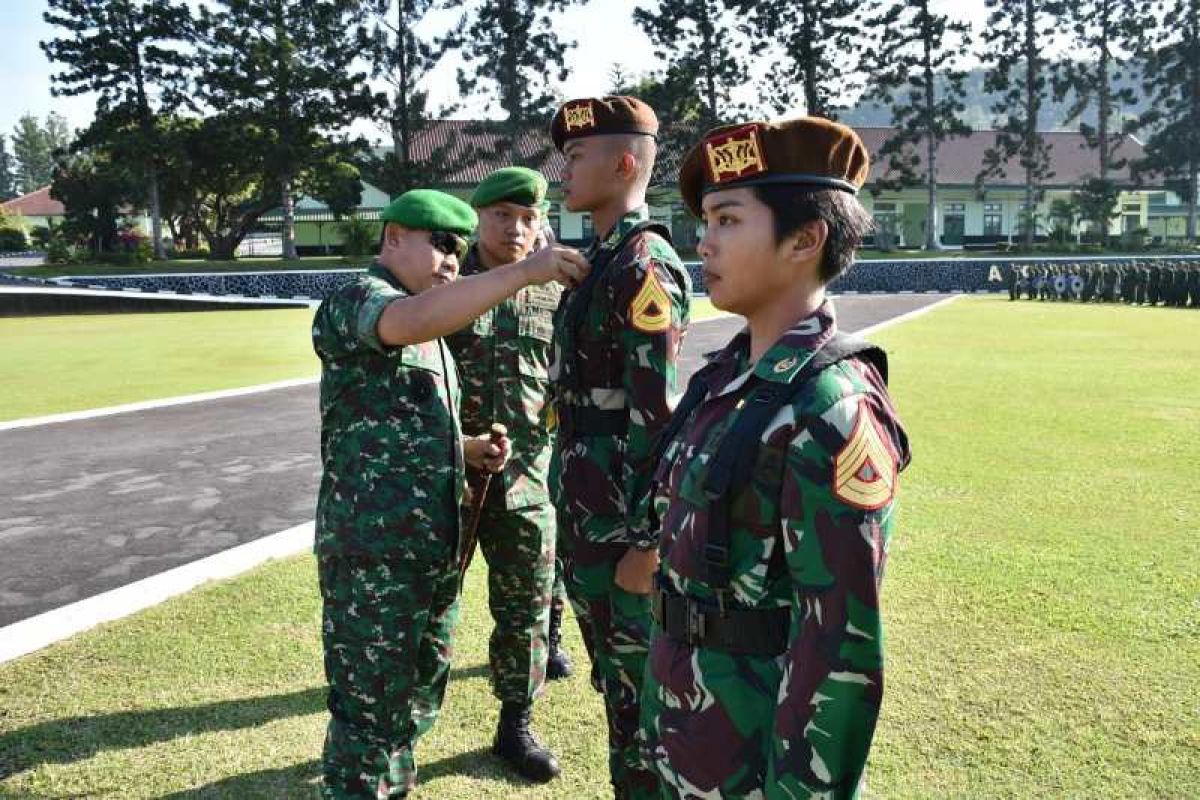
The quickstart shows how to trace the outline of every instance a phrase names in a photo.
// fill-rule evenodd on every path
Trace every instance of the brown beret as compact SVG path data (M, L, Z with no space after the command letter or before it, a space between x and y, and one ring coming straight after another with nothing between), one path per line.
M568 101L561 106L553 117L550 128L550 135L557 149L561 152L567 140L596 135L629 134L640 134L656 137L658 132L658 120L652 108L639 99L628 96L607 96L603 98L585 98Z
M704 194L715 190L769 184L841 190L856 194L865 182L869 171L869 154L858 134L847 126L820 117L803 117L775 122L757 122L719 127L711 131L686 154L680 168L679 185L682 198L694 215L701 216L701 201Z

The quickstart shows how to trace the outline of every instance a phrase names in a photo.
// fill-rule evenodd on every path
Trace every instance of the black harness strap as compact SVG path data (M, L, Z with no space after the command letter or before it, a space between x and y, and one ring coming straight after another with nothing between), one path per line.
M562 355L563 363L559 382L573 390L578 390L582 387L581 376L576 357L578 349L576 343L578 334L595 289L610 264L638 234L651 230L671 243L670 231L662 224L646 220L638 223L626 232L614 248L606 250L602 249L591 265L591 270L578 287L564 295L555 320L556 327L561 324L566 333Z
M750 483L762 435L771 420L803 390L814 385L813 379L832 365L852 357L862 358L874 364L886 384L888 377L887 355L882 349L858 337L838 332L784 385L756 379L758 385L746 398L731 427L722 438L705 480L703 489L709 501L708 532L704 553L706 581L717 593L723 605L723 594L731 581L730 548L730 513L734 498ZM688 418L706 397L705 370L700 370L690 381L687 391L677 407L658 444L656 455L660 460L673 439L680 433Z

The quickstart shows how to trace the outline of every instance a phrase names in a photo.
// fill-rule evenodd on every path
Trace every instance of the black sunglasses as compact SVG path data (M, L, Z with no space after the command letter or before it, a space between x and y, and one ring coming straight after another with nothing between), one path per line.
M466 256L469 245L467 240L449 231L430 231L430 242L434 248L446 255L455 255L460 261Z

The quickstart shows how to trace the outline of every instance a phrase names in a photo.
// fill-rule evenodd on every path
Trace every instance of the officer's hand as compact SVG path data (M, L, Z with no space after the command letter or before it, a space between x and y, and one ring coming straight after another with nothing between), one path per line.
M465 438L463 445L465 461L473 468L497 473L503 470L511 453L511 443L507 436L499 438L498 443L494 442L489 434Z
M648 595L652 591L653 577L659 565L659 555L656 549L645 551L639 551L631 546L617 564L614 579L617 586L628 593L640 595Z
M525 271L527 284L541 285L555 280L569 287L577 286L589 272L590 266L586 260L576 249L554 244L535 252L520 262Z

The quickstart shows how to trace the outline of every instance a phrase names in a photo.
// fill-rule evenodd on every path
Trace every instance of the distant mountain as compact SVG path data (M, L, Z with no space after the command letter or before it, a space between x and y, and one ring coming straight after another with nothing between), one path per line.
M969 72L965 84L966 91L964 121L976 131L997 128L996 114L991 110L998 97L984 91L984 68L979 68ZM873 103L866 103L838 114L841 120L853 126L864 127L887 127L891 125L890 113L883 107ZM1074 99L1074 95L1070 94L1059 103L1051 99L1043 106L1039 128L1044 131L1057 130L1078 130L1079 121L1066 123L1067 112ZM1142 96L1140 84L1137 80L1128 78L1117 85L1131 87L1139 101L1132 106L1118 108L1117 113L1121 118L1136 117L1149 108L1149 99ZM1087 109L1081 121L1095 125L1097 117L1096 108Z

